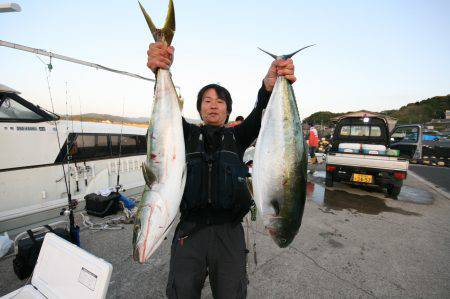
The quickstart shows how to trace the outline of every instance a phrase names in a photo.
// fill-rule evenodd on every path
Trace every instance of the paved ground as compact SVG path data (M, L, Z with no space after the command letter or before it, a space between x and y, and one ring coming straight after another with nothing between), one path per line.
M438 167L434 166L418 165L410 164L409 169L421 177L447 192L450 193L450 167Z
M364 190L337 183L334 188L324 188L324 171L318 171L309 178L308 195L302 227L297 237L287 249L279 249L265 232L260 222L253 224L247 229L250 251L248 264L250 282L248 293L248 298L384 298L388 297L403 298L448 298L450 293L450 202L431 190L413 177L409 177L398 201L388 198L375 190ZM144 265L131 262L131 241L132 229L129 225L119 231L98 231L83 230L81 235L84 248L112 263L114 268L107 298L164 298L168 270L170 241L165 241L151 261ZM0 261L0 296L23 285L12 273L12 257ZM211 298L210 288L206 284L202 298ZM256 246L257 263L255 263L253 245L255 240Z

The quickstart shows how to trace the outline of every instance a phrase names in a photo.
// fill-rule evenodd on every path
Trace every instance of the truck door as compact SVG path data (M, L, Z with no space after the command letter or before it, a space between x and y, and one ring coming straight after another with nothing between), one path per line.
M396 127L392 133L390 139L390 149L396 149L400 151L400 157L411 159L420 159L422 156L422 133L420 125L407 125Z

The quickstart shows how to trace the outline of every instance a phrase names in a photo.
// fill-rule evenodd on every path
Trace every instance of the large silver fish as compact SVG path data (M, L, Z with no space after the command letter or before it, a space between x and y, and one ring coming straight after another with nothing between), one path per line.
M136 216L133 237L133 258L141 263L145 262L157 249L169 231L178 211L184 190L186 176L185 149L182 124L182 117L177 94L169 70L159 69L156 76L157 80L153 108L147 134L147 159L142 168L146 183ZM168 14L163 29L157 29L142 6L140 5L155 40L164 42L170 45L175 31L175 21L173 4L170 0Z
M306 179L307 161L306 150L302 130L302 126L293 89L290 83L282 76L278 76L262 120L260 132L257 140L253 162L253 170L252 174L254 198L259 213L262 217L266 229L275 242L280 247L286 247L291 243L300 228L306 197ZM262 50L276 59L288 59L307 46L289 55L277 56Z

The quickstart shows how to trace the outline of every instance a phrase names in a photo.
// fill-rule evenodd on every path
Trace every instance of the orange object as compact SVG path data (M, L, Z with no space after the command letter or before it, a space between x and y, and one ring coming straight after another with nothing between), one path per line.
M311 127L310 130L309 135L308 144L313 147L317 147L318 145L319 139L317 130L313 127Z

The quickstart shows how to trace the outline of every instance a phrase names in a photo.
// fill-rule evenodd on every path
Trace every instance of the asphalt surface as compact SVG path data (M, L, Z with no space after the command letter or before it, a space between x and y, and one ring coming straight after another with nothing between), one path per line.
M249 277L248 298L437 298L448 298L450 293L450 201L411 175L406 181L398 200L388 198L377 189L361 189L338 183L332 188L324 188L324 173L320 166L318 171L309 175L308 194L302 226L299 233L290 246L284 249L278 248L265 231L260 221L248 225L244 224L250 250L248 261L248 273ZM143 265L133 262L131 256L132 225L125 225L124 229L117 231L95 231L84 229L81 234L82 247L113 264L113 271L107 298L164 298L169 266L169 254L171 235L161 246L150 261ZM25 283L16 278L12 269L12 257L0 260L0 296L18 288ZM201 298L212 298L210 287L206 281Z
M450 167L440 167L434 166L418 165L410 164L409 169L421 177L435 185L437 187L449 193L450 193Z

